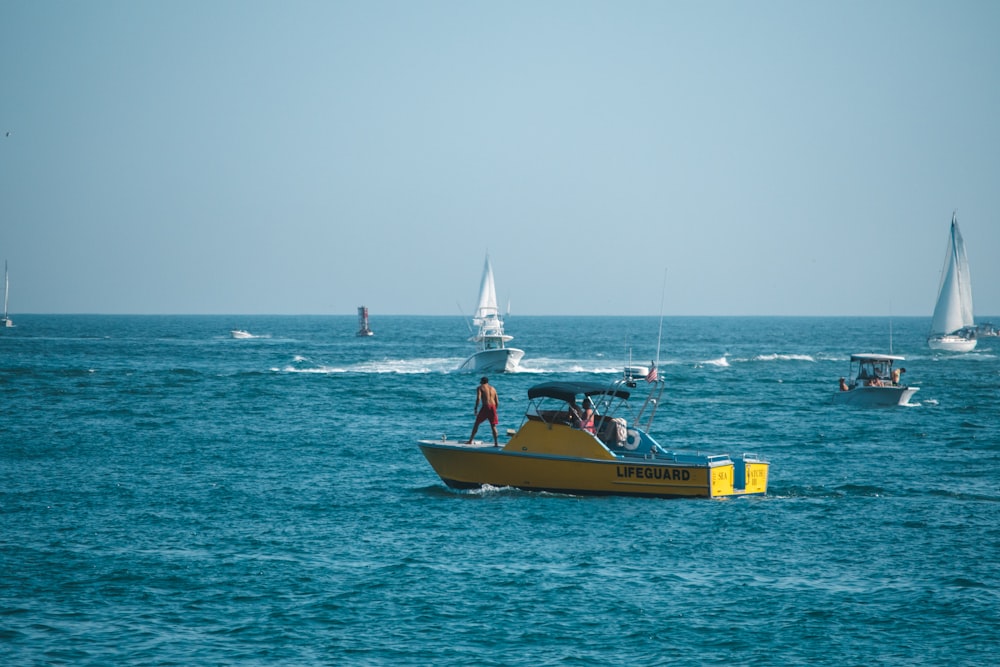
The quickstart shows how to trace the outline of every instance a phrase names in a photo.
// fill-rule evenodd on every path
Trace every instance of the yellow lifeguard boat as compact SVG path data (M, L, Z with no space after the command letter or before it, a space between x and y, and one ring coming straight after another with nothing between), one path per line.
M520 428L501 446L479 441L468 444L452 440L419 440L419 446L433 469L449 487L461 489L477 488L485 485L572 494L627 495L662 497L703 497L714 498L766 494L769 463L753 454L730 455L675 451L661 446L647 433L664 388L662 380L649 383L651 391L636 415L628 402L636 383L628 378L607 385L585 382L548 382L531 387L528 392L529 404ZM593 424L580 418L580 407L588 399L594 407Z

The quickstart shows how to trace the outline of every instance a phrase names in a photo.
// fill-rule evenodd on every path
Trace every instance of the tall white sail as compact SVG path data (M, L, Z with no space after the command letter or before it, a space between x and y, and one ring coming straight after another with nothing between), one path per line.
M8 298L9 284L6 259L5 261L5 272L4 276L5 280L4 299L4 308L3 317L0 321L0 326L5 327L13 327L13 323L8 314Z
M485 261L483 273L481 282L477 309L474 315L474 324L481 326L486 319L497 317L499 313L496 296L494 279L492 267L489 255L487 255Z
M471 339L475 342L492 341L486 345L503 347L503 343L510 341L513 337L504 333L502 320L497 303L493 271L489 256L487 253L480 288L478 305L473 320L474 325L478 327L478 333Z
M974 334L970 330L974 325L972 294L970 272L964 243L955 215L953 215L942 273L928 341L931 346L943 349L968 350L975 346Z

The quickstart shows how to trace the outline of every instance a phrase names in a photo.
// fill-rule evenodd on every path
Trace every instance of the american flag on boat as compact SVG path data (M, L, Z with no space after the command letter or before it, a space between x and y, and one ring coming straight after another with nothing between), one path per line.
M649 371L646 376L646 381L650 383L658 381L658 373L656 367L655 362L651 362L651 366Z

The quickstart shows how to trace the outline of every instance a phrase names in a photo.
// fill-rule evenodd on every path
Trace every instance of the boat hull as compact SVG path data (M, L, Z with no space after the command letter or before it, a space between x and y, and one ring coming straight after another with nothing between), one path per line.
M690 497L716 498L766 493L769 464L763 461L736 459L689 461L610 457L606 459L567 457L511 450L510 446L500 448L482 444L466 445L452 441L419 441L422 452L439 477L450 487L460 489L478 488L483 486L512 487L524 490L585 495L615 495L671 498Z
M977 341L975 338L970 338L946 335L947 336L935 336L928 338L927 344L930 349L955 352L967 352L972 350L976 347Z
M908 405L911 397L920 389L916 387L894 386L860 386L847 391L841 391L834 394L834 402L842 404L876 407L890 407L900 405Z
M464 372L511 372L517 369L520 361L525 351L515 348L501 348L497 349L482 350L470 356L459 366L458 370Z

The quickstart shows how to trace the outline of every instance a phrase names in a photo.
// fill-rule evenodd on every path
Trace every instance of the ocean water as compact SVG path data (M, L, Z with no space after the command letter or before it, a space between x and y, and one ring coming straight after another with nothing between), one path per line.
M509 489L447 490L423 458L415 442L425 437L468 437L477 377L451 372L470 351L466 323L460 317L389 317L371 313L375 338L357 339L354 316L228 317L16 316L17 327L0 333L0 662L9 665L992 665L1000 640L1000 339L982 339L974 354L935 354L923 344L929 318L665 318L637 318L511 317L507 328L525 353L522 372L491 377L500 394L501 430L519 426L531 384L556 379L612 380L627 362L646 364L657 356L669 386L651 434L669 447L722 453L757 452L772 462L767 496L721 500L669 500L536 494ZM830 403L851 352L889 352L905 355L906 382L921 387L911 407L866 410ZM234 327L256 334L252 340L231 339Z

